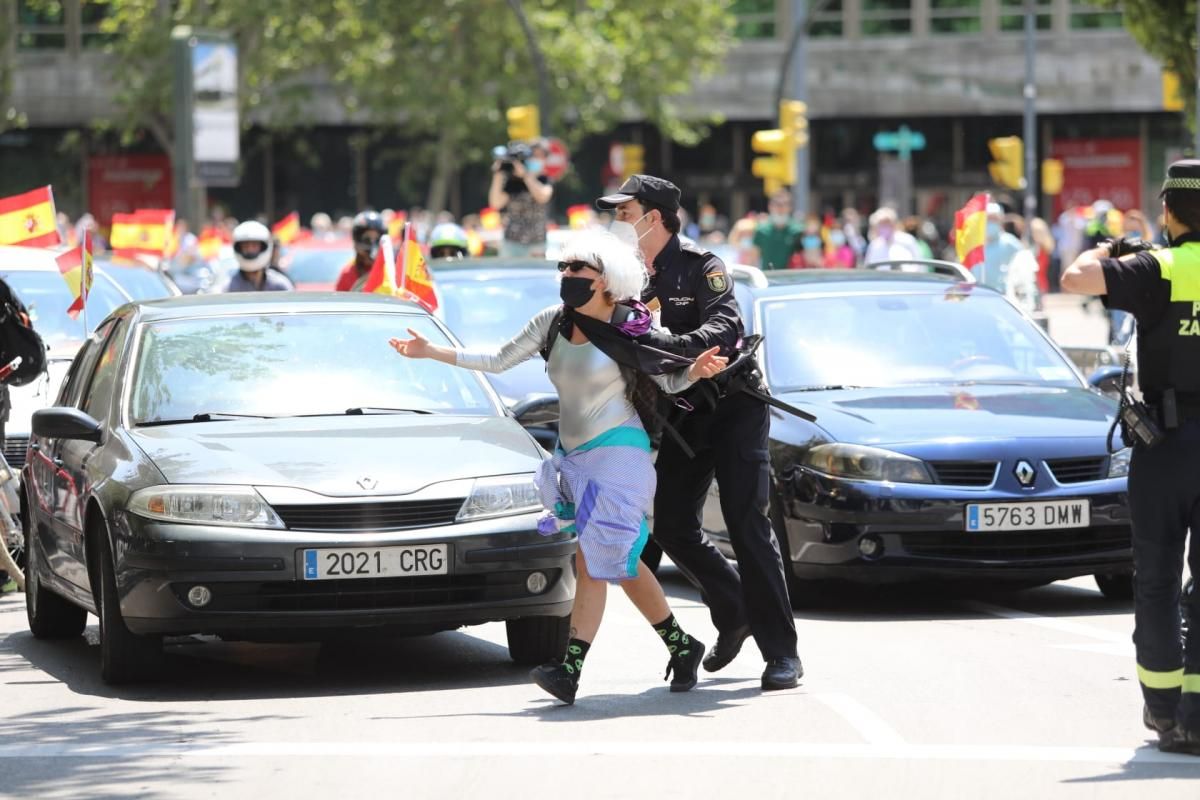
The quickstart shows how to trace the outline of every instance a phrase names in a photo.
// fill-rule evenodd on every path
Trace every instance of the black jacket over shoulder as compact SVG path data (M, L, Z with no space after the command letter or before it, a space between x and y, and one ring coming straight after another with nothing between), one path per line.
M714 346L720 347L721 356L733 356L743 335L743 325L733 292L733 282L722 261L710 252L694 245L682 243L674 234L654 260L654 273L642 298L648 305L657 298L661 311L661 325L671 333L652 333L654 346L693 357Z

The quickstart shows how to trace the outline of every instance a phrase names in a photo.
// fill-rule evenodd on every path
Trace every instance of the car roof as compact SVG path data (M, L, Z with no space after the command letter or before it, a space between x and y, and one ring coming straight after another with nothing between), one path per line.
M132 303L142 321L182 319L230 314L314 313L331 311L346 312L396 312L428 316L428 312L415 302L384 295L364 292L246 292L240 293L191 295Z
M0 269L7 270L58 270L55 259L63 250L54 250L46 248L11 246L0 246Z
M526 278L554 274L557 262L540 258L521 258L483 257L481 258L447 259L428 259L427 264L437 278L453 279L476 279L487 276L502 277L522 277Z
M813 294L944 293L948 289L960 289L968 291L982 290L993 291L948 272L936 273L906 272L866 268L850 269L816 269L761 271L736 264L731 270L737 283L749 289L755 297Z

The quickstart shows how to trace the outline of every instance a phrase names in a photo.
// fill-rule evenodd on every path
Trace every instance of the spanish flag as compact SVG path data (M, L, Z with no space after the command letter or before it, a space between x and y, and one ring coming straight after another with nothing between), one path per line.
M134 258L139 255L163 257L167 252L173 234L174 210L140 209L130 214L117 213L113 215L110 242L114 256L121 258Z
M990 198L986 192L974 196L959 210L955 214L954 234L953 238L957 257L963 266L969 269L985 261L986 231L987 220L986 209Z
M25 193L0 199L0 245L20 245L32 247L47 247L59 244L61 240L57 228L57 221L51 186L45 186Z
M437 311L438 303L432 276L427 267L425 258L416 238L412 224L406 226L404 242L400 252L402 257L400 276L400 286L415 295L429 311Z
M397 211L388 223L388 233L394 241L401 239L407 218L406 212L402 211Z
M573 230L581 230L586 228L591 224L592 218L592 212L591 207L585 204L577 204L567 208L568 227Z
M500 213L497 209L490 207L486 207L480 211L480 223L483 230L488 231L499 230L502 226Z
M66 312L74 320L84 308L93 282L93 249L91 231L85 231L84 242L78 247L67 251L56 257L56 262L65 281L75 300Z
M405 245L401 250L402 260L400 265L396 265L396 252L393 248L390 236L381 237L378 255L362 287L363 292L379 293L414 301L431 312L436 310L438 305L432 279L425 265L425 260L418 244L412 237L412 226L407 224L402 234Z
M288 245L295 241L300 236L301 230L300 218L298 212L293 211L280 220L272 226L271 230L274 235L282 245Z

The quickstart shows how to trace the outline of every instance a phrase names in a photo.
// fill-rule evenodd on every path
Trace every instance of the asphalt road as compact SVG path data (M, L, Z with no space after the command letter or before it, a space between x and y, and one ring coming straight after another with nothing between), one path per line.
M228 643L190 638L168 648L169 675L158 685L113 690L99 681L96 625L74 642L37 642L26 631L21 595L0 596L0 682L5 718L0 733L0 796L17 798L382 797L592 797L1085 798L1200 797L1200 759L1160 754L1141 727L1128 606L1105 601L1088 578L1022 592L934 589L843 595L796 617L806 675L796 690L763 694L758 687L761 659L751 644L730 666L686 694L670 694L661 676L667 659L660 641L621 594L611 593L607 619L587 661L577 704L566 708L541 693L507 657L501 623L416 639L367 640L341 645ZM710 643L713 630L695 592L668 566L664 584L685 627Z

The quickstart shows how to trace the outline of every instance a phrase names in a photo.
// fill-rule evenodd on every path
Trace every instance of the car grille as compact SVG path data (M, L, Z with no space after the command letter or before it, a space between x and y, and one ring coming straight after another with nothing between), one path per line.
M5 437L3 444L3 451L5 459L11 468L16 471L22 469L25 463L27 450L29 441L29 437Z
M526 585L529 570L399 578L265 582L261 583L212 583L213 598L204 612L320 612L381 610L499 602L531 597ZM173 584L175 595L186 604L186 594L195 582ZM542 569L552 586L560 579L561 569Z
M935 461L929 462L934 471L938 483L946 485L976 487L982 487L991 485L995 478L998 462L994 461Z
M911 555L932 558L983 559L1005 561L1022 561L1049 558L1096 555L1131 548L1130 529L1119 527L1098 528L1049 531L981 533L953 532L925 532L900 534L902 548Z
M274 505L273 508L288 528L295 530L318 531L390 531L453 524L466 498L432 500L362 503L283 505Z
M1099 480L1106 477L1106 456L1097 457L1071 458L1049 460L1045 462L1059 484L1068 484Z

